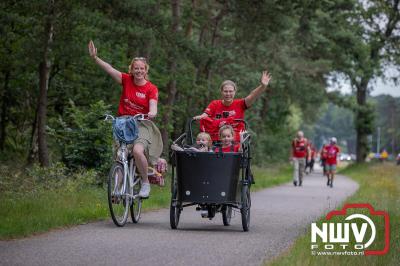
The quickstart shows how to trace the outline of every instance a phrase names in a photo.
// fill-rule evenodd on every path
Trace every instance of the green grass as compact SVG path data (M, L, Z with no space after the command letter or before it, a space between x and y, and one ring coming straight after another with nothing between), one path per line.
M74 189L74 184L70 184L69 188L46 189L24 194L20 191L17 193L0 193L0 239L8 239L28 236L37 233L45 232L51 229L63 227L85 223L102 219L109 219L109 215L106 190L101 188L88 186L83 188ZM285 182L290 181L291 166L279 165L268 168L254 168L256 184L252 187L253 191L272 186ZM170 202L170 184L168 181L165 187L152 186L151 197L143 202L143 210L147 211L161 208L168 207Z
M391 234L390 249L388 254L381 256L312 256L310 248L310 230L305 235L298 238L290 249L274 260L266 265L349 265L399 265L400 259L400 167L396 166L392 163L353 165L342 171L341 174L348 176L359 183L360 187L356 194L349 198L345 203L368 203L372 205L375 210L383 210L389 213Z
M17 196L11 199L9 195L0 198L0 238L3 239L30 235L34 233L43 232L53 228L75 224L79 224L107 217L108 211L106 208L106 201L104 197L104 189L85 189L71 193L70 191L55 190L39 192L33 195L25 196Z
M255 184L251 187L253 192L259 190L263 188L275 186L286 182L290 182L292 179L292 172L293 172L291 164L279 164L265 168L256 167L252 167L252 170L255 177Z

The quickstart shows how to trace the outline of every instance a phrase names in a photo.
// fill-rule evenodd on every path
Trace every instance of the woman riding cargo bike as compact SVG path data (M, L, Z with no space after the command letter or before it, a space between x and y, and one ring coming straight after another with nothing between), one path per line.
M250 210L251 206L250 189L253 179L250 168L251 155L250 146L251 135L247 132L248 125L244 120L244 113L266 89L271 77L268 72L264 71L261 76L260 85L256 88L246 97L242 99L235 100L236 84L228 80L223 82L220 87L222 100L213 100L202 114L193 118L189 123L189 129L172 143L172 176L171 187L170 224L172 229L177 229L182 209L189 206L197 206L196 210L200 211L203 218L213 219L217 213L221 212L224 226L230 225L233 210L237 209L241 212L242 227L244 231L248 231L250 224ZM190 147L194 145L193 130L193 124L196 120L200 120L199 131L207 132L215 145L214 152L198 152Z

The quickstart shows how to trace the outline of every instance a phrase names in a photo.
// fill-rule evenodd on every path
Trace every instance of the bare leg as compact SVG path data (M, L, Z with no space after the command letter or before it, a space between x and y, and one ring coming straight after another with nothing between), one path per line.
M330 171L326 171L327 183L328 187L330 184Z
M148 163L146 158L144 154L144 148L143 144L139 143L135 144L133 149L133 153L135 160L136 165L142 178L143 183L149 183L148 176Z
M331 174L331 183L332 185L335 175L336 171L332 171Z
M293 174L293 182L296 187L299 181L299 160L297 158L293 158L294 171Z

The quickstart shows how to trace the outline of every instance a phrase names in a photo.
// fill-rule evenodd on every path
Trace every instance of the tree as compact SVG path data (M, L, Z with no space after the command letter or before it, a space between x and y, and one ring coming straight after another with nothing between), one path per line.
M332 48L335 55L337 55L335 62L336 69L347 77L356 96L356 105L350 106L346 106L353 109L355 116L355 126L357 134L357 162L363 162L367 156L368 148L368 135L372 133L373 127L373 107L368 101L369 92L373 89L372 81L376 78L382 76L385 65L392 64L400 66L400 19L399 0L377 1L361 1L356 3L354 11L348 13L345 17L347 25L347 30L343 30L336 32L333 38L335 44Z

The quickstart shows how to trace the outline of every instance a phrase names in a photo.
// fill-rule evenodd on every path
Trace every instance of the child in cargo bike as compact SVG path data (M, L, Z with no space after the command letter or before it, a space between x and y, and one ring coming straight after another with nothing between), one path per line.
M219 133L220 147L215 147L214 151L217 152L241 152L241 148L240 144L235 144L234 139L235 132L234 131L233 127L230 125L224 125L219 129Z
M212 141L210 135L206 132L201 132L197 135L196 140L196 148L199 150L197 151L206 152L212 151Z
M206 132L201 132L197 135L196 140L196 144L192 146L186 146L182 147L174 143L171 145L171 149L175 151L185 151L206 152L211 152L213 151L212 146L212 140L210 136L211 135Z

